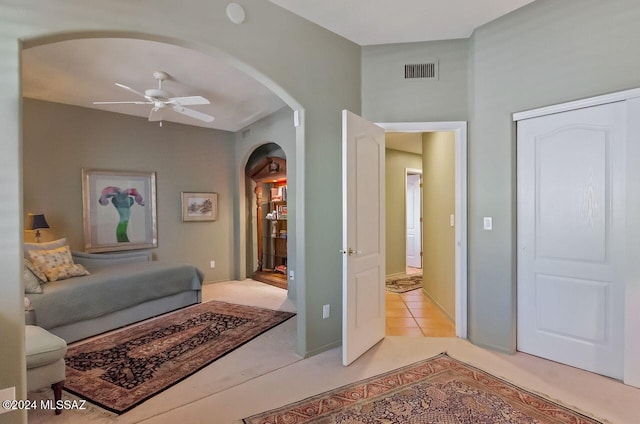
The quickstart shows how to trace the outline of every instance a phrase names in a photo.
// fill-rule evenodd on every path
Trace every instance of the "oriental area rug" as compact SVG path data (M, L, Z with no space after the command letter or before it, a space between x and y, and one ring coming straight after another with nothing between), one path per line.
M601 422L516 386L481 370L452 358L443 353L435 357L318 395L280 408L244 419L245 424L285 423L290 424L312 423L317 424L371 424L375 423L396 424L480 424L535 424L593 424Z
M422 288L422 274L417 274L419 275L404 276L396 278L392 278L385 281L386 290L395 293L402 293L420 288Z
M292 317L293 313L214 301L210 301L183 309L93 340L69 348L65 357L66 367L65 390L90 401L110 411L120 414L125 412L180 381L268 330Z

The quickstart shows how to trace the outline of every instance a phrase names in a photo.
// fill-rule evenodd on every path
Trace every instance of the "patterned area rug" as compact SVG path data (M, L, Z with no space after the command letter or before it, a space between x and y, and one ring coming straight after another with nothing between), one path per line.
M76 346L70 347L65 358L66 366L65 390L84 398L106 409L120 414L134 407L192 374L271 328L294 316L292 313L214 301L210 301L174 312L161 317Z
M375 423L404 424L440 423L445 424L475 424L479 423L496 424L557 424L561 423L584 424L602 423L582 414L518 387L483 371L452 358L443 353L433 358L324 393L284 407L250 417L242 421L247 424L285 423L290 424L312 423L317 424L371 424Z
M389 279L385 281L386 289L388 291L396 293L402 293L420 288L422 288L422 273L417 275L405 276L402 277Z

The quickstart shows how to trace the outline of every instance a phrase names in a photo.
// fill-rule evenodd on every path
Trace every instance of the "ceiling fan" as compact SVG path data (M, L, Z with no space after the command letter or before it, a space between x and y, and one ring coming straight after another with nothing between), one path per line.
M167 91L162 88L162 82L168 79L169 75L165 72L159 71L154 71L153 76L158 82L158 89L148 89L143 93L129 87L123 84L115 83L115 85L144 98L147 101L120 101L92 102L97 105L118 104L128 104L153 105L149 117L149 121L155 122L159 121L161 127L164 114L170 108L176 112L195 119L206 122L211 122L215 119L213 116L191 109L184 107L186 106L210 104L209 100L201 96L173 97L173 94Z

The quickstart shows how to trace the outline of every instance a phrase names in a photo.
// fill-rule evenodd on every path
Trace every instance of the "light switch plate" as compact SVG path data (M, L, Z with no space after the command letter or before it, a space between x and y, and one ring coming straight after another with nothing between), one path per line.
M492 230L492 217L484 217L483 220L483 229L486 230Z

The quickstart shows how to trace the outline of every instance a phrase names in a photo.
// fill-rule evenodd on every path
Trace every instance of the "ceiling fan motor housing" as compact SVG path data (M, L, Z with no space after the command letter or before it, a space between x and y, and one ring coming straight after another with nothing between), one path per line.
M164 101L168 101L171 97L173 97L172 93L168 92L168 91L160 89L149 89L145 90L145 96L148 97Z

